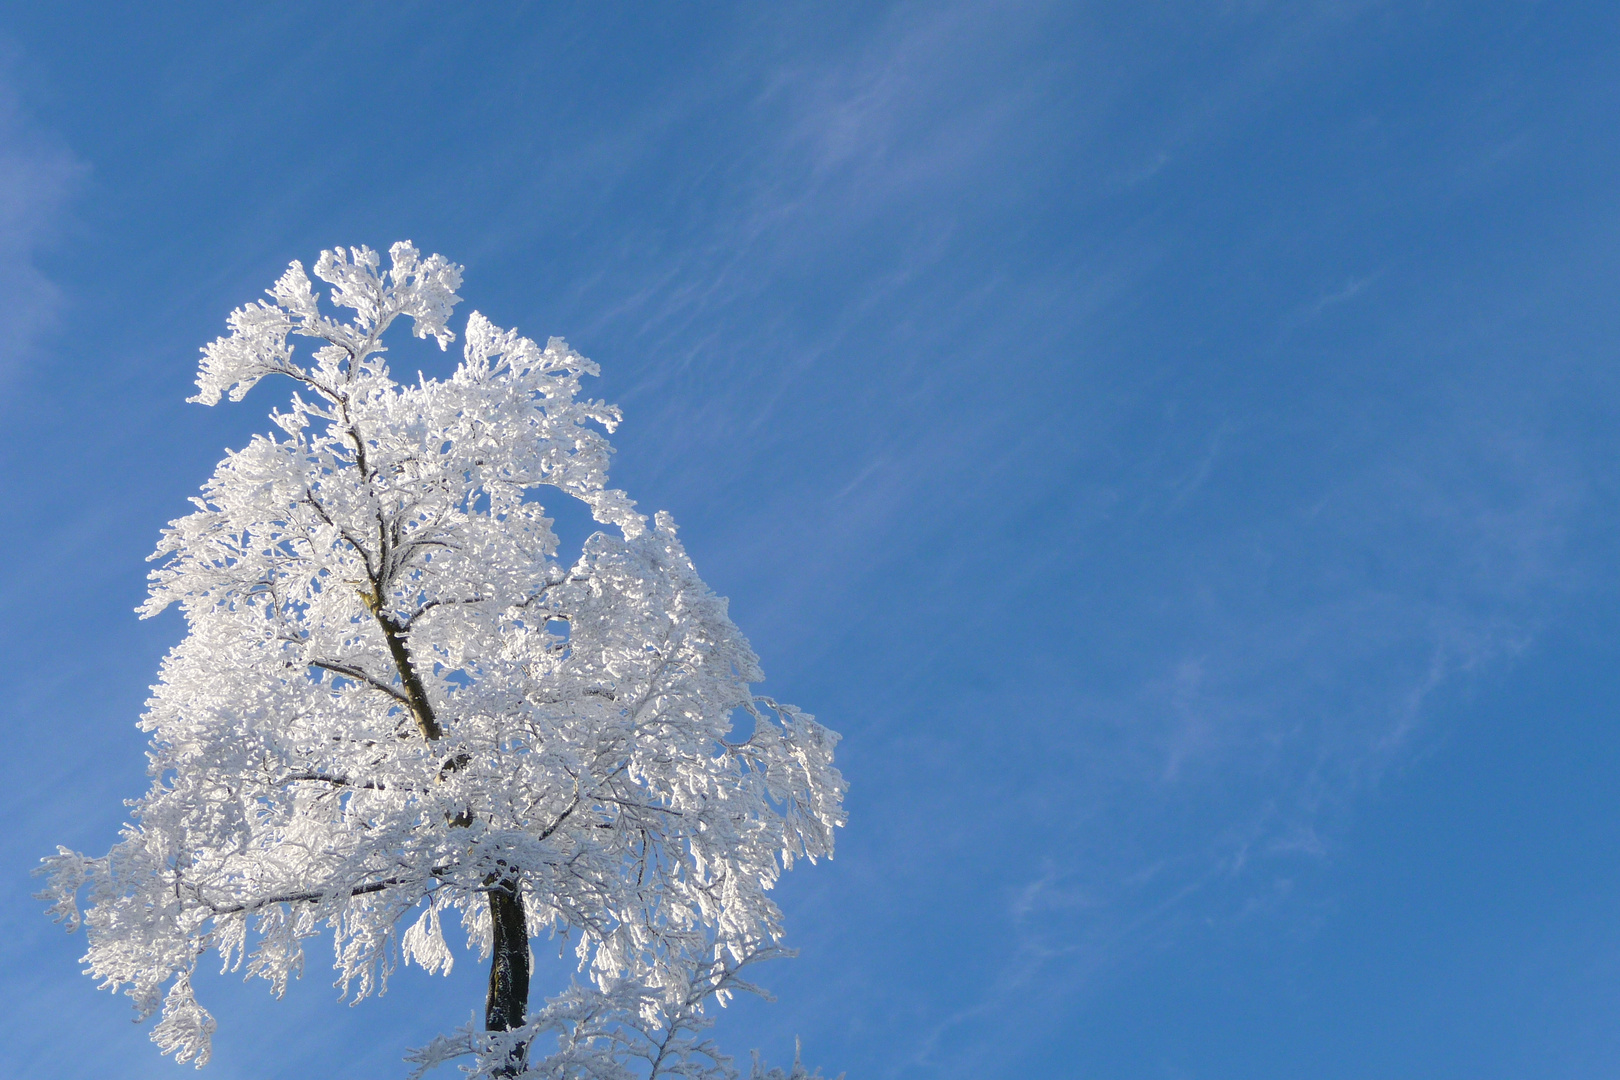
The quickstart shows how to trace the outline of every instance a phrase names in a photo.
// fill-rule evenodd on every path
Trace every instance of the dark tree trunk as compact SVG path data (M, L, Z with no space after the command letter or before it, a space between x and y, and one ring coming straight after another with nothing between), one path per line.
M486 1031L505 1031L520 1027L525 1022L530 976L528 937L521 894L515 881L508 881L488 893L493 932L492 958L486 1008ZM524 1047L517 1047L507 1071L515 1075L523 1067Z
M492 921L493 953L486 1003L486 1031L511 1031L525 1023L530 977L530 963L526 920L518 880L511 878L494 883L497 875L491 875L484 884L495 886L487 893ZM398 623L383 609L381 586L374 577L371 591L360 591L361 599L382 628L411 712L424 739L430 744L439 740L444 732L411 659L406 639L407 627ZM512 1077L523 1071L527 1048L519 1043L500 1074ZM439 780L467 765L470 759L464 752L453 755L440 766ZM447 819L450 825L464 827L473 822L470 809ZM353 431L358 463L364 473L364 440Z

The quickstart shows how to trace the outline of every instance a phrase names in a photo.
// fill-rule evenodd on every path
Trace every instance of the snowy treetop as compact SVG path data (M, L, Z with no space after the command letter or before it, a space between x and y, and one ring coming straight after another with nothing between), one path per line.
M206 1061L215 1021L196 1001L190 976L205 954L281 989L302 970L307 939L331 932L340 982L355 1000L382 990L400 962L446 972L454 961L443 921L459 920L475 953L491 949L490 893L510 890L530 933L570 939L583 974L513 1031L446 1035L415 1055L422 1068L465 1054L475 1075L512 1075L513 1046L528 1045L528 1076L733 1075L729 1061L703 1037L705 1003L745 988L742 968L783 951L781 914L766 894L795 859L831 856L844 785L831 760L838 736L796 709L754 694L760 662L690 561L667 513L647 521L607 479L618 409L580 395L596 366L555 337L543 347L474 313L466 320L462 361L449 378L393 381L382 337L402 315L415 335L448 347L462 268L396 243L386 272L370 248L324 251L313 269L338 320L296 262L262 300L231 313L228 334L204 348L195 402L237 401L268 374L295 380L290 407L272 414L276 430L225 456L187 514L163 532L144 616L178 604L188 632L165 660L140 725L150 736L150 786L110 854L92 858L65 850L45 862L55 914L88 932L90 971L131 996L141 1017L162 1013L152 1038L179 1060ZM581 500L602 526L577 553L562 553L543 501L548 491Z

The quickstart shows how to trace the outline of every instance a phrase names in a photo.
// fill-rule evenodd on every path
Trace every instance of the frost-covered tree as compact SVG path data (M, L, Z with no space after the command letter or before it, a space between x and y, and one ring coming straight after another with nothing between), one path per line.
M368 248L322 252L313 274L328 285L327 305L296 262L262 300L231 313L228 334L204 348L195 401L238 400L267 374L297 383L290 410L271 414L277 429L222 460L190 515L171 523L157 548L147 617L179 603L189 632L165 660L140 726L150 734L150 786L109 854L93 858L66 850L44 861L55 916L88 932L88 971L131 997L141 1018L162 1011L151 1037L180 1061L206 1062L215 1021L194 998L191 975L206 953L281 990L302 968L307 940L330 931L341 985L355 1000L382 990L398 963L450 970L444 923L454 916L490 969L485 1025L439 1037L409 1056L421 1072L458 1057L472 1076L712 1078L736 1074L705 1034L705 1007L745 989L749 965L784 953L780 912L766 894L795 859L831 855L844 784L831 762L837 736L798 710L752 693L761 667L719 598L701 581L664 512L648 522L606 478L617 408L579 397L593 364L555 337L543 347L470 314L462 363L448 379L395 383L384 363L384 335L403 315L417 336L447 346L461 268L397 243L387 271ZM529 1009L530 939L540 934L571 941L582 974L535 1010ZM548 489L582 501L602 527L566 560L539 496ZM308 357L294 356L293 336L315 343Z

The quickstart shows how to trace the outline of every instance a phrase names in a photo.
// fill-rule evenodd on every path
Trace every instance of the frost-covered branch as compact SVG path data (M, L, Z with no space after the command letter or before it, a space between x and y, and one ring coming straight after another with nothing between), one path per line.
M733 1080L739 1075L732 1062L704 1033L714 1024L704 1007L741 991L769 998L769 994L740 978L743 969L761 961L793 955L792 951L764 944L737 961L716 960L694 966L684 984L660 995L626 980L603 987L572 984L521 1028L505 1032L480 1031L469 1026L409 1054L406 1060L417 1065L410 1078L416 1080L440 1065L470 1059L460 1067L469 1080L500 1077L541 1078L568 1077L615 1078L619 1080L640 1075L650 1080L665 1077L687 1080ZM811 1080L796 1060L794 1080ZM513 1060L522 1061L514 1072Z

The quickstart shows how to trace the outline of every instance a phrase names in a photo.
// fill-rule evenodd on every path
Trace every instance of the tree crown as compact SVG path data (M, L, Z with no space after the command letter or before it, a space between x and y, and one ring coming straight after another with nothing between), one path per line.
M730 1076L730 1064L703 1034L705 1003L746 988L745 967L783 951L781 915L766 893L796 858L831 856L844 785L831 760L838 736L794 708L754 694L760 664L719 598L700 579L664 512L649 521L606 479L618 409L579 395L596 366L555 337L543 347L472 312L465 325L464 358L449 378L398 384L385 365L383 336L403 315L416 336L448 346L462 268L403 243L391 248L389 268L367 247L324 251L312 269L346 322L325 314L308 274L295 262L262 300L231 313L228 334L204 348L195 401L238 400L267 374L300 384L275 428L222 460L189 514L164 530L143 616L179 604L188 633L166 658L140 726L150 734L150 785L111 852L95 859L64 849L44 862L55 916L87 930L89 971L131 997L142 1019L162 1010L152 1038L178 1060L206 1061L215 1020L196 1002L190 976L205 953L282 991L312 936L332 931L340 984L356 999L382 990L399 961L449 971L443 919L460 918L472 949L501 963L501 911L517 913L525 987L527 937L547 933L572 939L583 975L535 1012L437 1039L412 1057L422 1069L469 1054L475 1075L623 1077L638 1059L647 1075ZM539 496L547 487L582 501L602 528L566 561ZM315 343L308 358L295 358L292 337Z

